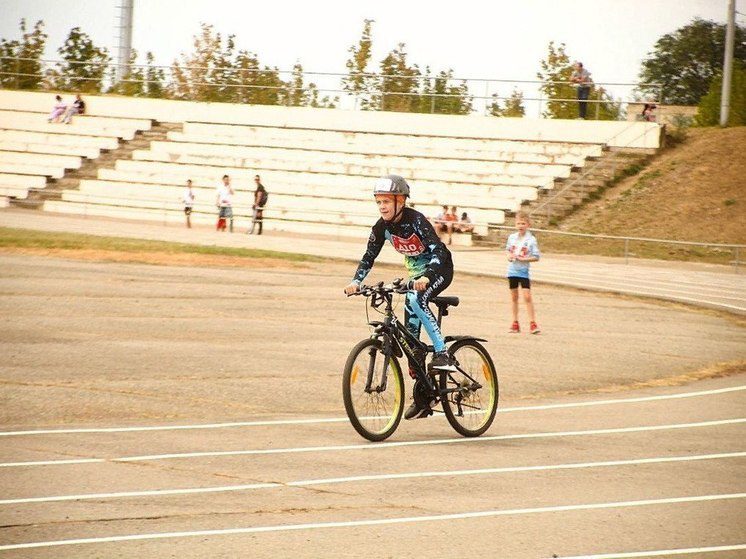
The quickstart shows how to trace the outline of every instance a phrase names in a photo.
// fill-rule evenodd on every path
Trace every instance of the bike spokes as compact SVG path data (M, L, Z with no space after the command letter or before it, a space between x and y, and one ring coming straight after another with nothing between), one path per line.
M355 427L361 435L372 440L381 440L389 436L398 425L403 405L403 385L397 362L393 359L385 357L376 343L369 340L366 346L350 356L349 364L349 374L345 375L345 401L348 413Z
M441 372L441 390L444 410L451 424L458 432L467 436L475 436L485 431L494 419L498 397L497 378L486 350L476 342L467 341L453 346L452 352L458 364L458 372Z

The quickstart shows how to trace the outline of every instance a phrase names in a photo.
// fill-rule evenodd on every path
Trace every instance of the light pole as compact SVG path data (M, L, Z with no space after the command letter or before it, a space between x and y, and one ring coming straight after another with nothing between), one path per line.
M727 126L729 115L732 73L733 71L733 58L735 35L735 0L729 0L725 44L721 98L720 117L720 126Z
M129 65L132 47L133 8L134 0L120 0L119 10L118 23L115 27L117 30L117 65L115 75L115 81L117 83L126 78L129 73Z

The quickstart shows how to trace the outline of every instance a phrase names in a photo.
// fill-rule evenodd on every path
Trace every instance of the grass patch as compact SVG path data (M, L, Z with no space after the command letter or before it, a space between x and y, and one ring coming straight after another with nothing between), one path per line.
M333 259L314 256L257 249L210 246L182 243L78 234L72 233L37 231L31 230L0 227L0 248L62 250L70 251L91 250L109 252L140 253L184 254L208 255L252 259L273 259L291 262L321 262Z

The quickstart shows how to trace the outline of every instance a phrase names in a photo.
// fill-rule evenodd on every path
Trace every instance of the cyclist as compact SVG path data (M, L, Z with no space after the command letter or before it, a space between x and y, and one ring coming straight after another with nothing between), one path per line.
M422 213L406 206L406 200L410 194L410 187L403 177L396 175L388 175L376 181L373 192L381 217L373 226L365 252L351 282L344 290L349 295L357 292L361 283L370 271L386 240L390 242L396 250L404 255L409 276L413 281L414 290L407 293L405 303L405 320L408 331L418 339L423 324L436 352L430 365L432 369L456 370L448 353L436 319L427 303L450 285L453 275L453 265L450 251L439 238L429 221ZM421 408L415 400L405 413L405 420L426 417L432 413L429 406ZM410 376L415 376L410 362Z

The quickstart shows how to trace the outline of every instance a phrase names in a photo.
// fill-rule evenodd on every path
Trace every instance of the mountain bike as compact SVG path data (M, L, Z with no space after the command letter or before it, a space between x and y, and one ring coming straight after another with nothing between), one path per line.
M445 341L454 360L456 371L428 368L427 356L434 353L434 348L415 338L397 318L394 311L394 297L411 290L411 282L405 283L401 278L389 284L379 283L374 286L361 286L356 295L366 297L366 315L371 308L383 315L383 320L367 322L373 329L370 337L361 341L353 347L345 364L343 378L343 393L346 412L352 425L361 436L371 441L383 441L394 433L402 418L404 402L404 382L399 358L406 357L416 377L412 395L419 404L433 408L439 403L451 426L460 434L467 437L480 436L490 427L496 414L499 394L497 373L489 353L481 343L487 340L470 336L446 336ZM438 309L437 320L440 326L443 317L448 315L450 307L458 307L459 297L437 296L430 301Z

